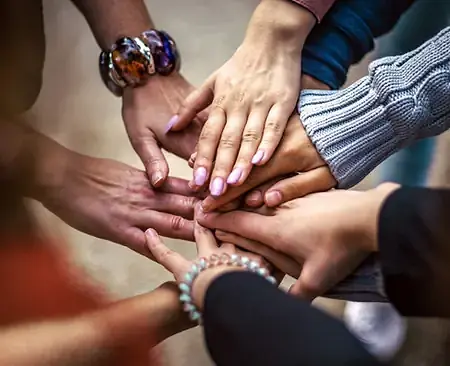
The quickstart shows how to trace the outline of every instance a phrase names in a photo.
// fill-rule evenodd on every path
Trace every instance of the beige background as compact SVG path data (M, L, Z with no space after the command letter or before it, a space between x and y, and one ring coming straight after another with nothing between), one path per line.
M97 69L97 57L99 50L85 21L68 0L44 0L47 41L47 58L45 72L44 87L37 104L32 112L37 128L74 150L94 156L113 158L141 168L140 162L129 144L120 115L120 100L113 97L102 85ZM183 59L183 74L196 86L229 57L240 43L248 20L258 0L169 0L159 1L146 1L157 27L167 30L178 41ZM105 285L115 297L120 298L148 291L171 278L162 268L122 247L80 233L68 227L44 209L38 208L40 215L48 227L66 239L76 261L86 268L95 280ZM170 365L188 365L205 366L211 363L203 348L203 341L198 328L174 337L162 346ZM172 174L188 177L190 173L186 163L170 156ZM173 240L169 244L184 254L194 255L193 244ZM445 181L445 171L436 168L435 173L438 182ZM325 305L338 313L341 307L326 301ZM444 145L441 156L447 156ZM365 70L366 62L359 69ZM358 70L353 75L361 74Z

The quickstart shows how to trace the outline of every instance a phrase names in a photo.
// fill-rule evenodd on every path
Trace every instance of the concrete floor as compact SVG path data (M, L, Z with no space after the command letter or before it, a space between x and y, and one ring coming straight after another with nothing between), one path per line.
M97 70L97 55L99 50L85 21L68 0L44 0L47 41L47 56L44 87L37 104L32 112L37 128L70 148L85 154L116 159L137 167L142 167L130 145L123 126L120 111L120 100L113 97L102 85ZM183 57L183 74L196 86L229 57L240 43L248 20L258 0L187 0L170 0L160 1L152 0L146 2L157 26L166 30L178 41ZM103 284L117 298L126 297L148 291L171 278L160 266L117 245L87 236L68 227L47 211L41 210L40 215L47 226L66 239L76 261L86 269L96 281ZM168 360L167 365L188 365L204 366L212 364L203 347L203 341L198 328L172 338L163 345L162 350ZM170 156L172 174L187 177L190 171L186 163ZM194 255L194 246L190 243L173 240L169 244L177 250L188 255ZM327 308L336 309L335 303L324 303Z

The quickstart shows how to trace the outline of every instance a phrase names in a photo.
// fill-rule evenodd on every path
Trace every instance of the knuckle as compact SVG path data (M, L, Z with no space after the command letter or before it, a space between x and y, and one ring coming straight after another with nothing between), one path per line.
M302 197L304 194L304 189L305 187L301 184L297 182L294 182L287 185L286 186L283 190L287 199L290 199Z
M185 226L185 220L181 217L177 216L173 216L171 219L171 224L170 222L171 228L175 231L181 231Z
M227 149L236 148L238 142L235 137L229 136L222 136L220 140L220 144L219 147L222 148Z
M218 96L214 99L212 105L214 106L212 107L217 107L221 109L223 106L226 98L225 95L221 95L219 96Z
M281 122L277 119L270 119L266 121L265 128L267 130L273 134L278 135L280 135L283 131Z
M214 139L216 134L214 128L208 125L205 125L201 132L201 133L199 137L199 142L205 142Z
M311 297L316 296L320 294L322 290L320 284L316 281L310 280L300 279L299 288L301 292L302 295L313 296Z
M182 198L183 200L182 205L187 208L193 210L195 207L198 201L198 199L194 197L184 197Z
M260 140L261 136L258 130L250 129L246 131L245 130L242 138L243 142L248 143L252 143L257 142Z
M171 257L175 254L174 253L171 249L167 248L165 248L160 252L159 257L160 261L163 262L167 261Z

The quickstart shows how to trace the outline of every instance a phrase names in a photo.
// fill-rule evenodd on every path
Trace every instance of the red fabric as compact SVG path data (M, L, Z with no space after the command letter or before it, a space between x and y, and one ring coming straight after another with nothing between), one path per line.
M298 4L304 7L314 14L319 22L321 21L331 7L335 2L337 0L291 0Z
M87 278L81 271L66 260L64 253L52 246L37 240L19 240L9 241L0 240L0 326L50 319L65 318L101 308L108 303L108 299L104 291L90 283ZM134 365L139 366L149 365L149 351L147 347L148 341L142 340L130 339L130 345L121 345L119 350L114 354L114 363L108 362L108 366Z

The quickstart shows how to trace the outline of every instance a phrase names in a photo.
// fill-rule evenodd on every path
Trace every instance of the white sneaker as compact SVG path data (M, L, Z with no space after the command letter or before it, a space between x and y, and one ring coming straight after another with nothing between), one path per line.
M343 317L345 323L347 327L364 345L370 353L382 361L389 361L396 355L405 341L407 328L406 321L396 310L390 303L367 303L347 302Z

